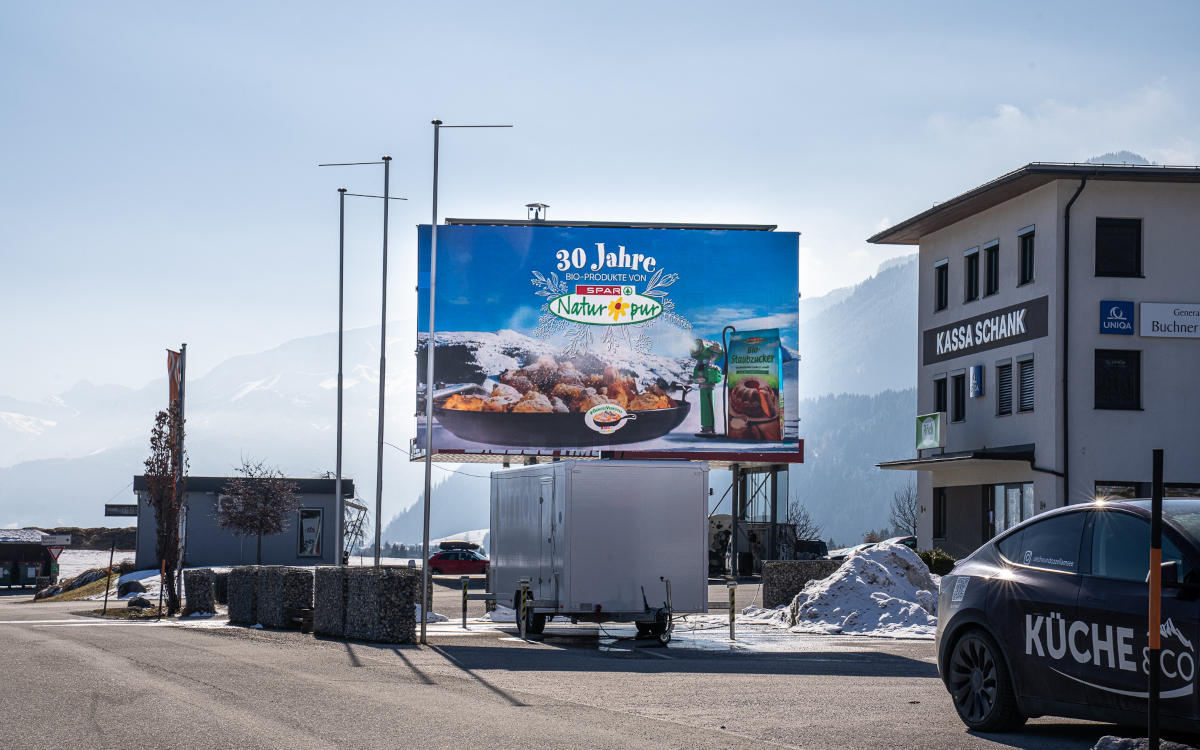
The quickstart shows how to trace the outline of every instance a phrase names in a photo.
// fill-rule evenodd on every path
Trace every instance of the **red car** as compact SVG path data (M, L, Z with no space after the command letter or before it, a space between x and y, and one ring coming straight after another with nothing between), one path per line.
M429 558L430 575L486 575L488 571L489 560L473 550L453 550L439 552Z

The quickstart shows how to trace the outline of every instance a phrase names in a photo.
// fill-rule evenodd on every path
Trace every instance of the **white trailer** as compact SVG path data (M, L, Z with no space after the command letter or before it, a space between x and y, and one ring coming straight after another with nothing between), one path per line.
M558 617L575 621L636 621L640 632L657 636L665 644L670 638L671 613L706 613L708 602L708 464L679 461L566 460L491 473L490 531L491 589L499 603L519 610L522 579L527 580L526 617L520 625L529 632L539 633L548 618Z

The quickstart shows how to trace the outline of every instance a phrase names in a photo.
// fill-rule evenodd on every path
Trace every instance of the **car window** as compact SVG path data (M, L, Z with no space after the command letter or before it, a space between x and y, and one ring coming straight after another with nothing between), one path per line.
M1143 582L1147 580L1149 565L1150 523L1145 519L1116 511L1097 511L1095 515L1095 529L1093 533L1091 573L1098 576ZM1184 560L1176 545L1165 534L1162 539L1162 560L1167 563L1173 561L1179 563L1179 580L1190 580L1191 569Z
M1077 573L1085 513L1076 512L1056 516L1030 524L1000 541L998 547L1002 555L1013 562L1031 567L1062 572Z

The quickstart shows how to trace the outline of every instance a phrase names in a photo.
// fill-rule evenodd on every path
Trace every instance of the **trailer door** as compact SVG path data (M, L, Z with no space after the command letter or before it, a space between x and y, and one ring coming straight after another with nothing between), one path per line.
M555 485L553 476L543 476L540 481L539 520L540 536L539 575L538 573L540 587L538 599L554 599L557 593L553 574L555 525Z

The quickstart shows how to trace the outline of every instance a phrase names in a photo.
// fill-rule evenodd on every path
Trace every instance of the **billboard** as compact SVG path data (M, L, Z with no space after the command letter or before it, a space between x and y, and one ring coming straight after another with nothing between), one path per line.
M438 226L433 449L440 453L520 453L561 451L568 455L606 451L672 454L795 454L799 453L797 398L798 232L617 226L493 225L482 223ZM417 447L424 448L431 229L418 226Z

